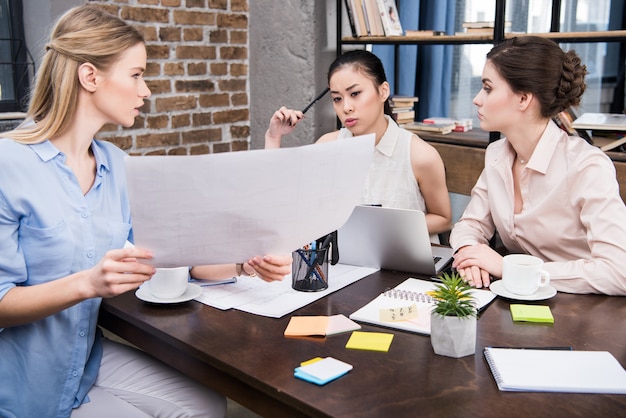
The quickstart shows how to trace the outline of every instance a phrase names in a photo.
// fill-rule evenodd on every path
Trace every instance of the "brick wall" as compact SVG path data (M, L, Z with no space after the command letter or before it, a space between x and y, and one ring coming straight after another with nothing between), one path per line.
M134 126L129 129L113 126L104 126L98 138L109 140L132 155L185 155L247 150L250 142L250 119L248 77L248 0L110 0L91 2L120 17L139 29L145 37L148 57L145 79L152 92Z

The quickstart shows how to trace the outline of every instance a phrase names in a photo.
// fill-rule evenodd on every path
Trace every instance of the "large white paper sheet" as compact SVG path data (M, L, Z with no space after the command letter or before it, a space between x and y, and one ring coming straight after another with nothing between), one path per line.
M379 270L378 269L338 264L329 266L329 288L322 291L316 292L303 292L292 289L292 275L286 276L283 280L268 283L254 277L239 277L235 283L204 287L203 292L196 300L213 307L223 310L234 308L245 312L268 317L279 318L365 277Z
M301 246L337 229L346 221L359 200L374 150L374 134L352 139L290 148L189 156L158 156L126 157L126 168L135 242L136 246L149 249L154 253L153 265L157 267L210 264L238 263L255 256L290 253Z

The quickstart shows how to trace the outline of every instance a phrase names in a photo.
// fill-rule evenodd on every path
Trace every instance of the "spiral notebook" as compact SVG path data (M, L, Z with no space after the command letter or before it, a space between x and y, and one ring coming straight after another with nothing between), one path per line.
M433 301L428 292L434 290L438 283L414 278L409 278L397 286L382 293L370 302L349 316L352 320L421 334L430 335L430 316L433 305ZM497 296L489 290L471 289L475 298L477 309L482 310Z
M503 348L485 347L484 355L500 391L551 392L598 393L615 394L626 394L626 371L612 354L606 351L582 351Z

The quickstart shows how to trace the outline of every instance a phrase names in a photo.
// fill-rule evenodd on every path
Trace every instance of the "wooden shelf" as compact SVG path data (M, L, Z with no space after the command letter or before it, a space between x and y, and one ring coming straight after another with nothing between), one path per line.
M487 33L483 34L475 34L435 35L411 36L396 36L392 37L380 36L348 37L343 37L340 41L344 44L390 44L394 45L407 44L461 44L494 43L494 37L492 33ZM578 32L557 32L535 33L505 33L504 38L509 39L518 36L532 35L546 38L554 40L558 42L574 42L578 43L589 42L608 42L612 41L621 42L626 41L626 30L616 30L612 31Z
M344 44L391 44L395 45L406 44L458 44L481 43L490 44L494 42L493 34L489 33L483 34L451 35L435 35L413 36L403 36L387 37L375 36L353 37L343 37L340 41Z
M505 38L511 38L522 35L530 35L548 38L558 42L574 42L578 43L593 42L612 42L610 41L621 42L626 41L626 30L615 30L611 31L578 32L558 32L536 33L527 33L522 34L516 33L505 33Z

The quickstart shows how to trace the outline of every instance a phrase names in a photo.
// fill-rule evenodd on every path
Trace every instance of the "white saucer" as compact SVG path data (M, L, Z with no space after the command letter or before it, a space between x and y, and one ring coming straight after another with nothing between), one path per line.
M149 290L147 284L142 285L136 290L135 295L141 300L147 302L163 304L172 304L185 302L196 298L202 294L202 287L196 284L190 283L187 288L184 294L176 298L170 299L166 299L158 298L152 295Z
M498 280L491 283L490 290L497 295L505 298L517 300L521 300L534 301L547 299L551 298L555 296L557 292L555 288L549 285L544 287L540 288L534 294L528 295L520 295L512 293L506 290L501 280Z

